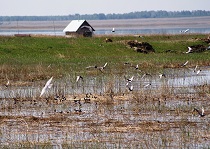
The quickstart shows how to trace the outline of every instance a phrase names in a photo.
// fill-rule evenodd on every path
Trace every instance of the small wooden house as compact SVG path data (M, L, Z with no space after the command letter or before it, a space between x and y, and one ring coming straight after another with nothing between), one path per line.
M85 20L72 20L66 27L63 31L63 33L64 31L66 36L74 37L81 36L88 37L92 37L93 33L93 31L95 31L91 25Z

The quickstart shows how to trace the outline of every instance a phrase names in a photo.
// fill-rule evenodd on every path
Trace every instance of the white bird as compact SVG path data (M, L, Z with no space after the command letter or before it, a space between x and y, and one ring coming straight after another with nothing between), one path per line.
M183 67L187 65L189 61L186 61L185 63L180 66Z
M190 30L188 29L184 30L179 31L185 33L186 33Z
M142 80L145 76L149 76L152 77L152 75L148 73L146 73L144 74L143 75L141 78Z
M192 52L192 48L190 47L188 47L188 51L185 53L191 53Z
M133 91L133 85L129 85L131 86L127 86L129 90L129 91Z
M197 76L201 71L202 70L197 70L196 72Z
M151 83L147 84L143 87L145 88L151 85Z
M47 88L51 88L52 86L51 82L53 78L52 76L46 83L41 92L40 97L44 94Z
M197 70L198 66L199 65L196 65L193 71L197 74L199 74L202 70L201 69Z
M127 86L133 81L134 77L133 75L131 78L126 78L124 75L125 80L127 81L126 86Z
M163 73L159 73L159 77L161 80L162 77L166 78L166 75Z
M77 76L76 78L76 82L77 82L81 79L83 82L83 77L81 76Z
M95 66L87 66L86 69L95 68L97 68L96 64Z
M194 71L195 73L198 67L198 65L196 65L194 69Z
M195 107L193 111L195 111L201 116L199 117L204 117L205 116L204 112L204 108L202 107L201 111L196 108Z
M6 89L10 84L10 82L8 78L7 77L6 75L7 83L5 85Z
M107 62L103 65L105 66L100 67L96 67L102 72L104 72L102 70L107 66Z
M10 84L10 82L9 79L5 85L5 87L8 87Z
M183 32L186 33L190 30L188 29L187 29Z
M133 66L136 70L139 69L139 65L138 64L135 66L131 65L132 68Z
M112 32L115 32L115 28L114 29L113 27Z

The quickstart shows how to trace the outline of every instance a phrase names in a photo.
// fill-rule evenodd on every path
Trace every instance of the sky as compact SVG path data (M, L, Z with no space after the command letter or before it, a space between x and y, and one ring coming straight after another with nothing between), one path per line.
M0 16L49 16L58 15L83 14L87 14L102 13L106 14L119 13L126 13L138 11L162 10L170 11L193 10L210 10L210 0L0 0Z

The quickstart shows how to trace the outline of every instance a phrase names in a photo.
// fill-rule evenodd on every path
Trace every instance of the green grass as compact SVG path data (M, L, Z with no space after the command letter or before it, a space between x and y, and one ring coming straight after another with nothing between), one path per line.
M197 39L206 38L208 35L190 34L188 35L156 35L144 36L144 38L140 38L131 36L120 36L110 37L114 41L111 43L105 43L106 36L89 38L75 38L53 37L6 37L4 36L0 37L0 63L2 72L6 71L15 73L19 73L22 71L36 72L41 70L44 75L45 70L47 74L52 73L52 70L47 70L47 66L51 65L51 69L58 74L63 74L74 71L77 72L90 65L102 65L107 61L110 70L114 70L119 67L125 62L130 62L134 64L139 64L142 69L158 69L166 67L174 67L188 60L190 61L189 65L194 66L197 64L202 65L210 65L210 52L208 51L201 53L183 54L188 50L187 47L192 45L201 44L208 45L201 40L194 40ZM129 40L135 40L147 42L152 45L156 52L148 54L138 53L133 50L128 48L125 43ZM171 50L171 53L166 53L167 50Z

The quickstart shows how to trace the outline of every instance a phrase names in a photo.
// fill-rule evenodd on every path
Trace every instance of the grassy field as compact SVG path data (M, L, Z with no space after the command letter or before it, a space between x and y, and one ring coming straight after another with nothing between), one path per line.
M196 65L205 66L210 64L210 54L208 50L202 53L194 53L188 54L184 53L189 49L186 47L198 44L202 44L208 46L202 39L207 38L207 35L199 34L191 34L185 35L147 35L142 38L131 36L121 36L109 37L114 41L110 43L106 43L105 40L106 36L87 38L76 38L54 37L18 37L4 36L0 37L0 60L1 78L5 78L5 74L14 79L20 78L27 79L30 71L30 79L39 79L46 78L46 76L57 75L63 75L70 72L83 72L86 66L93 65L104 65L104 63L108 62L108 68L110 73L121 67L126 61L134 64L139 64L140 68L154 70L161 69L167 67L176 67L188 60L190 62L188 67L193 67ZM141 42L149 42L157 52L148 54L138 53L130 48L129 49L126 43L130 40L137 40ZM169 50L172 52L165 52ZM9 75L13 74L13 76Z

